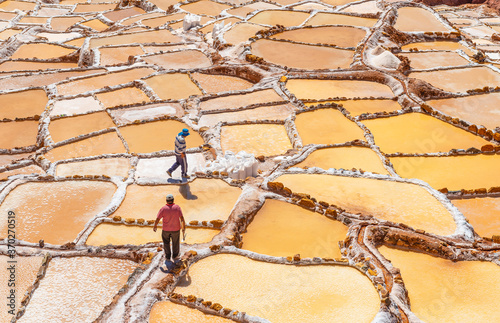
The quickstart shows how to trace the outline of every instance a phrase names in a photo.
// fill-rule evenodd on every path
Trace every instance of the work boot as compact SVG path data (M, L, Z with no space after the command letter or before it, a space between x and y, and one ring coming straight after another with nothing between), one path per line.
M188 179L190 178L190 175L186 174L183 174L182 177Z
M172 174L170 170L167 170L166 173L170 176L168 177L172 177Z

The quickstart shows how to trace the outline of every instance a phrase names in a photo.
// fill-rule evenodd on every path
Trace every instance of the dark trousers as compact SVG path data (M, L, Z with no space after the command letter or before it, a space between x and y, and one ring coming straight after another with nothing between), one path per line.
M171 173L176 170L180 165L181 167L181 171L182 175L186 175L187 173L187 157L182 158L180 155L176 155L176 162L170 167L169 172L171 172Z
M173 255L172 259L174 260L178 257L179 253L180 239L180 230L178 231L162 231L162 237L166 259L168 262L171 258ZM172 250L171 252L170 241L172 241Z

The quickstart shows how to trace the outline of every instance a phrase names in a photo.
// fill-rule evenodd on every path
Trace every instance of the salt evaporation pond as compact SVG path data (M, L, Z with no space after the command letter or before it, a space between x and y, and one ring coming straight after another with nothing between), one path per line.
M214 75L199 73L194 73L190 76L198 82L203 89L209 93L213 93L229 91L233 91L244 90L249 88L253 86L252 83L244 79L236 77L223 75Z
M354 168L375 173L384 174L388 174L379 156L374 151L369 148L359 147L340 147L336 148L325 148L316 150L309 154L305 160L293 166L294 167L300 167L304 168L317 167L327 170L331 168L342 169L350 169Z
M190 272L191 281L189 285L179 284L174 292L186 295L192 294L205 299L220 303L229 308L238 308L245 311L251 315L256 315L273 322L312 321L327 321L334 316L337 322L370 322L378 311L380 300L370 281L359 272L353 268L341 266L308 266L298 267L255 261L242 256L221 254L203 259L191 267ZM342 277L342 279L331 279L331 277Z
M305 12L292 11L282 10L267 10L258 13L247 21L258 24L269 25L273 26L279 24L287 27L300 25L303 22L311 15Z
M380 100L373 100L368 99L364 100L354 100L336 101L337 104L341 104L351 115L356 116L365 113L388 112L396 111L401 109L401 105L396 101L384 99Z
M188 223L193 220L201 221L226 220L235 204L241 193L240 189L236 187L232 187L220 180L197 179L192 182L184 185L138 185L134 184L127 187L127 193L124 200L112 216L118 215L124 218L132 218L155 219L159 210L165 203L165 196L168 194L173 194L176 203L182 206L184 218ZM217 203L212 202L217 199Z
M324 216L291 204L282 201L272 200L268 199L256 215L247 229L247 232L243 234L243 249L263 254L280 257L299 254L303 257L314 258L312 257L335 258L341 257L337 242L344 240L347 233L347 228L342 223L329 219Z
M368 120L362 121L370 130L375 138L375 142L381 149L384 153L423 153L446 152L452 149L467 149L471 147L480 148L489 142L464 130L432 117L424 114L412 113L386 118Z
M313 111L299 114L296 118L295 123L304 145L311 144L331 144L342 143L354 140L364 140L365 138L362 129L357 125L342 115L340 111L333 109L321 109Z
M153 307L149 316L149 323L182 323L186 322L213 323L230 323L235 321L216 316L204 314L203 312L181 305L176 304L169 301L164 301L160 302L157 302Z
M81 322L92 322L98 317L104 306L111 302L113 296L125 283L128 277L137 266L134 262L128 260L92 257L73 257L71 258L55 258L51 260L45 276L31 299L29 308L19 321L24 322L31 322L35 320L42 322L75 322L75 317ZM60 293L62 289L66 293Z
M102 246L110 244L117 245L124 245L128 244L135 245L139 245L154 242L162 242L161 229L154 232L152 226L136 226L102 223L93 230L86 242L87 245L94 246ZM186 228L186 238L184 241L181 237L181 242L189 244L202 243L210 242L215 235L219 233L219 230L209 229L198 229Z
M423 31L421 32L429 31L445 32L449 31L433 14L432 12L422 8L414 7L403 7L398 9L398 18L394 27L401 31L412 32Z
M74 158L95 156L103 154L110 154L125 153L126 151L124 144L114 131L94 136L74 142L59 146L51 150L46 154L46 158L52 161L64 160Z
M127 177L129 171L131 167L129 160L124 158L109 158L105 159L98 159L78 162L66 163L61 163L56 166L56 176L95 175L97 176L105 174L108 176L114 176Z
M469 48L458 42L446 41L434 41L432 42L424 42L412 43L405 45L401 47L402 50L406 50L415 49L419 51L436 50L447 50L451 51L460 50L464 51L468 55L474 55Z
M5 211L1 214L5 219L1 225L3 238L7 235L7 218L8 210L13 210L23 216L18 218L18 239L36 243L40 240L53 244L62 244L73 241L79 233L92 218L107 207L116 189L114 184L107 182L73 181L66 181L62 182L41 182L27 183L14 188L0 206L0 210Z
M469 96L436 100L430 100L426 102L435 109L446 114L455 116L459 118L475 124L482 125L489 129L493 129L500 126L500 112L498 108L498 105L500 101L500 93L488 93L488 94ZM480 114L476 109L480 106Z
M238 108L253 105L261 104L271 102L276 102L283 101L283 98L277 94L275 90L271 89L267 89L265 90L252 92L218 97L210 100L204 101L200 103L200 109L204 111L210 111L219 110L232 109L236 110Z
M267 61L278 65L301 69L327 69L348 68L353 58L353 52L348 50L294 43L262 39L252 44L252 51L255 55L263 57Z
M146 79L145 81L151 88L161 99L168 100L184 99L192 95L196 95L201 94L200 90L190 79L187 74L175 73L173 74L167 74L157 75Z
M150 101L149 97L145 93L139 89L134 87L128 87L113 91L102 93L96 94L95 96L106 108L110 108L123 105L127 105L143 103Z
M288 149L292 149L292 146L283 125L265 124L252 124L250 125L241 125L223 126L221 134L221 144L224 151L245 151L256 156L264 155L267 156L279 155L285 153Z
M175 138L184 128L190 128L181 122L174 120L164 120L134 125L130 125L120 128L120 132L127 143L131 152L142 153L149 153L161 150L174 150ZM186 140L187 148L197 147L203 144L203 139L199 134L193 131L190 131L190 135Z
M289 40L298 42L302 42L314 44L326 44L335 45L341 47L354 47L366 36L366 31L359 28L347 27L337 26L339 27L331 26L326 27L306 28L296 29L279 33L271 37L274 39Z
M316 198L338 206L350 212L371 215L380 219L395 222L402 222L416 228L438 234L445 235L453 234L456 226L452 216L446 208L434 197L422 187L414 184L364 178L352 178L348 177L317 174L285 174L276 179L294 192L307 193ZM427 210L424 217L421 210Z
M402 55L409 59L411 63L411 67L414 69L428 69L440 67L446 67L468 65L470 62L466 59L457 53L453 52L420 52L418 53L411 53Z
M338 14L334 13L319 12L306 22L306 25L311 25L315 26L324 25L336 25L334 24L342 25L359 26L368 27L372 27L377 21L377 19L360 17L355 16Z
M398 157L390 158L397 173L401 176L407 178L418 178L423 180L428 183L436 189L447 188L450 190L489 188L498 185L500 178L500 173L492 171L500 160L500 155L474 155L470 156L454 156L432 157ZM446 172L442 171L446 168Z
M452 200L452 202L468 219L478 234L484 237L490 237L494 235L498 235L500 232L500 198L496 197L485 197L481 198L476 198Z
M16 92L8 94L0 95L0 118L14 119L17 117L21 118L26 117L31 117L35 115L40 115L44 110L48 101L45 91L39 89L26 91Z
M116 126L106 112L99 112L95 113L72 117L56 119L51 121L49 127L49 131L54 142L59 142L82 135L87 134L101 130L108 129Z
M303 79L290 79L286 85L290 92L300 99L314 99L318 100L332 98L338 98L345 97L349 98L360 97L380 97L391 98L393 94L389 87L383 84L374 82L364 81L327 80Z
M32 256L28 257L18 257L14 260L17 261L16 265L17 273L15 273L16 295L15 293L16 299L15 300L16 308L19 308L23 296L25 292L33 283L36 277L42 262L42 257L38 256ZM3 301L0 305L0 319L4 322L8 322L12 316L7 312L12 309L7 306L7 302ZM10 287L6 284L4 284L0 289L0 295L5 301L10 295ZM2 255L0 257L0 263L3 268L7 269L9 265L13 264L8 262L13 260L10 257ZM2 270L0 273L0 278L2 282L9 282L11 272L7 270Z
M34 145L36 144L36 138L38 130L38 121L25 120L27 121L7 122L2 122L0 129L0 149L12 149L18 147L24 147Z
M500 315L495 309L496 301L490 297L500 292L500 267L494 263L475 261L465 261L455 262L418 253L414 253L383 247L379 249L383 256L391 260L394 267L399 268L410 298L412 311L422 320L426 322L440 322L447 321L464 322L469 321L472 317L476 320L486 322L493 322L500 319Z
M461 68L445 70L437 70L425 72L416 72L410 73L410 77L417 78L425 81L440 89L451 92L465 92L468 90L477 89L481 89L486 86L494 86L492 87L500 86L500 74L497 72L487 67L480 66L480 67Z

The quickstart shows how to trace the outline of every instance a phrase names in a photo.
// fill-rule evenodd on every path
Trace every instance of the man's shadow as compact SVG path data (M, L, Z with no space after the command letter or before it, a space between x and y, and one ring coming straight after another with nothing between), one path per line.
M186 184L184 185L179 186L179 192L185 200L195 200L199 197L191 193L190 186L189 184Z
M181 277L180 276L177 285L177 286L186 287L190 285L192 281L191 282L191 278L189 274L190 273L185 273L187 274Z

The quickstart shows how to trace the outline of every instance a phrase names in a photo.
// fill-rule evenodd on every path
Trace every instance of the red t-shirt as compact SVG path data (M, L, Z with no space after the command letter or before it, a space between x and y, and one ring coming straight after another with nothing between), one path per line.
M162 218L162 231L178 231L181 229L180 220L183 216L180 206L173 204L167 204L161 208L158 212L157 219Z

